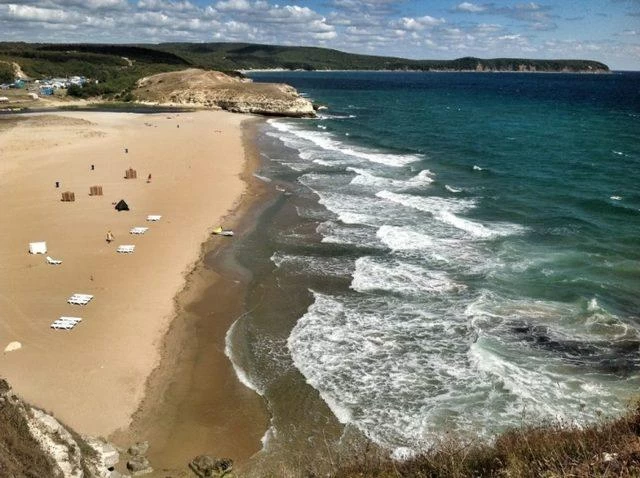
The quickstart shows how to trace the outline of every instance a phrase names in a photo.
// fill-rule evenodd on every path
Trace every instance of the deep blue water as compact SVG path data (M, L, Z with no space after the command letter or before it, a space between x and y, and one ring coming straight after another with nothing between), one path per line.
M252 73L253 80L286 82L326 108L314 120L270 120L263 130L265 164L259 175L293 189L296 220L278 224L268 247L278 280L305 284L313 300L279 339L280 354L254 352L254 362L280 360L296 367L342 422L352 424L376 442L399 454L426 447L446 430L485 437L527 419L565 419L581 423L623 411L640 385L640 73L601 75L343 72ZM245 373L269 398L270 369L264 363Z

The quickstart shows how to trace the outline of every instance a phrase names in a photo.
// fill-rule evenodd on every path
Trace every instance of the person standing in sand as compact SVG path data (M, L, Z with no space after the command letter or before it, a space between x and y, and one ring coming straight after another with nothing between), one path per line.
M106 242L110 244L114 239L114 236L110 230L106 233Z

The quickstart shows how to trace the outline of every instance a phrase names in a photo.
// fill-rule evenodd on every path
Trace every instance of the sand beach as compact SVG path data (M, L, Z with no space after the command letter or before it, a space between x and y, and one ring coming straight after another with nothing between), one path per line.
M171 351L164 347L167 331L181 329L174 323L180 319L178 293L190 300L199 289L185 287L187 276L202 273L193 270L206 251L202 244L214 228L238 206L247 186L240 176L246 166L241 124L250 117L223 112L189 112L144 114L95 112L61 112L0 118L0 199L2 203L0 238L0 350L14 340L23 344L21 349L0 354L0 373L25 400L54 414L81 433L107 437L119 430L123 437L145 395L148 377L160 363L162 349L166 376L173 376ZM231 365L220 358L220 350L209 371L212 383L221 375L227 383L235 379ZM52 330L49 325L61 316L77 316L84 320L71 330ZM226 317L209 325L210 332L223 345L226 328L235 318ZM75 293L93 294L94 298L85 306L67 304L67 298ZM28 244L34 241L47 241L47 255L28 254ZM116 253L119 245L136 245L133 254ZM117 212L113 205L124 198L131 210ZM60 201L63 191L75 192L75 202ZM103 196L89 196L90 186L102 186ZM128 167L137 171L137 179L124 179ZM133 227L149 227L145 234L129 234ZM59 266L46 263L45 255L63 261ZM259 414L259 397L247 396ZM147 215L162 215L158 222L147 222ZM208 271L208 286L215 282L215 272ZM218 305L217 310L232 313L237 309ZM112 243L104 239L108 230L115 236ZM233 403L234 399L226 394L221 400ZM185 350L179 347L172 352L179 356ZM187 327L181 337L195 331ZM246 449L259 448L259 441ZM147 413L147 424L155 418ZM242 387L239 383L225 386Z

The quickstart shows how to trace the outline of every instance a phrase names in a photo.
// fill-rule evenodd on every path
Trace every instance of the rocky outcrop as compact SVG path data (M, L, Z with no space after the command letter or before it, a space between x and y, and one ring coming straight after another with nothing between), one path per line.
M206 455L199 455L190 462L189 466L191 469L197 476L202 478L207 477L220 478L228 475L232 472L233 462L229 459L219 459Z
M255 83L247 79L230 76L220 72L194 69L159 74L140 79L133 94L138 101L166 105L187 105L228 110L234 112L276 116L301 117L314 117L315 113L312 103L299 95L295 89L286 84L264 83Z
M127 462L127 469L132 472L134 476L146 474L153 472L153 471L147 458L143 456L132 456Z

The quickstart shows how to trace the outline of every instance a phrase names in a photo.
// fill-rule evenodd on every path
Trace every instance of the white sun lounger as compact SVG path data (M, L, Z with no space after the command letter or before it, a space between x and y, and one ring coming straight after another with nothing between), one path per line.
M131 235L132 234L144 234L150 228L146 227L134 227L129 231Z
M50 326L51 328L55 329L70 330L74 328L77 324L77 322L64 321L60 321L58 320L53 322Z
M92 300L93 296L94 295L84 294L74 294L66 301L70 304L77 305L84 305L88 304L88 302Z
M47 263L53 265L58 265L62 264L62 260L57 260L47 256L46 259Z
M121 253L133 253L135 249L135 245L121 245L117 248L116 252Z
M72 298L67 301L69 304L76 305L86 305L89 303L90 299L74 298Z
M162 216L160 215L148 215L146 220L148 221L155 222L160 220Z
M55 321L58 322L69 322L78 323L82 321L83 319L79 317L61 316L60 318Z

